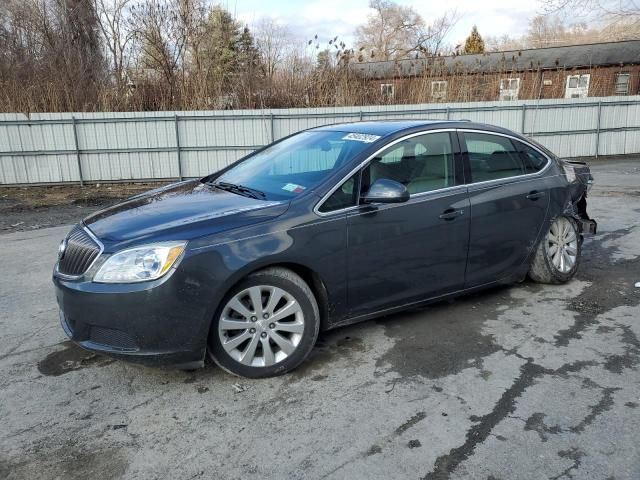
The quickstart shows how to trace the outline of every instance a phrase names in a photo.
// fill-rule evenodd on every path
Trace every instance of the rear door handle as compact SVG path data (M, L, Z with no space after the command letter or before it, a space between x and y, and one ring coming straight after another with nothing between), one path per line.
M533 190L535 191L532 191L525 197L530 200L535 201L541 198L545 195L545 192L537 191Z
M452 209L454 208L450 208L448 209L447 209L441 214L439 216L440 219L448 221L454 220L456 217L461 216L464 214L464 210L460 209L461 210Z

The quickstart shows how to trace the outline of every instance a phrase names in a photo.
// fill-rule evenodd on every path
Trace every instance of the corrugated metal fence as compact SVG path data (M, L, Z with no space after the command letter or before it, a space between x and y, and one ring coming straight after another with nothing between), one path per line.
M537 140L562 157L573 157L640 153L640 96L558 100L408 105L300 109L223 111L35 114L28 117L22 114L0 114L0 185L78 182L121 181L197 177L216 171L238 158L265 144L299 130L331 123L383 119L466 119L498 125L517 131Z

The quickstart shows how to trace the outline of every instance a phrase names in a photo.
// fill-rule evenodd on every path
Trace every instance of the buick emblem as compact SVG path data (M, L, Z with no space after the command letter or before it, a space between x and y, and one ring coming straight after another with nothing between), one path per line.
M58 259L61 260L62 260L65 254L67 246L67 239L65 239L61 241L61 242L58 249Z

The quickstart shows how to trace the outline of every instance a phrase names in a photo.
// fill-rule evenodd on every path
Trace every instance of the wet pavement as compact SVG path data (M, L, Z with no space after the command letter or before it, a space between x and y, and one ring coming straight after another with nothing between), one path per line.
M311 358L294 373L269 380L246 380L231 376L212 366L191 373L147 368L105 358L83 351L66 340L58 322L50 275L58 243L70 227L58 227L0 235L0 395L0 478L21 479L149 478L196 479L306 478L431 479L640 479L640 289L633 286L640 278L640 160L611 160L592 165L596 181L588 210L599 221L599 235L585 241L578 277L565 286L550 286L524 282L321 334Z

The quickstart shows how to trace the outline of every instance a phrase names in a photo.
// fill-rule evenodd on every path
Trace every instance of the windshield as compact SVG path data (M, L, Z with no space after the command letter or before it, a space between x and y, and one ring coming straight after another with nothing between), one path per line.
M256 198L263 198L271 200L287 200L314 188L335 171L344 165L355 155L367 148L379 136L335 131L309 131L300 133L271 146L253 155L215 179L213 183L236 193L258 195Z

